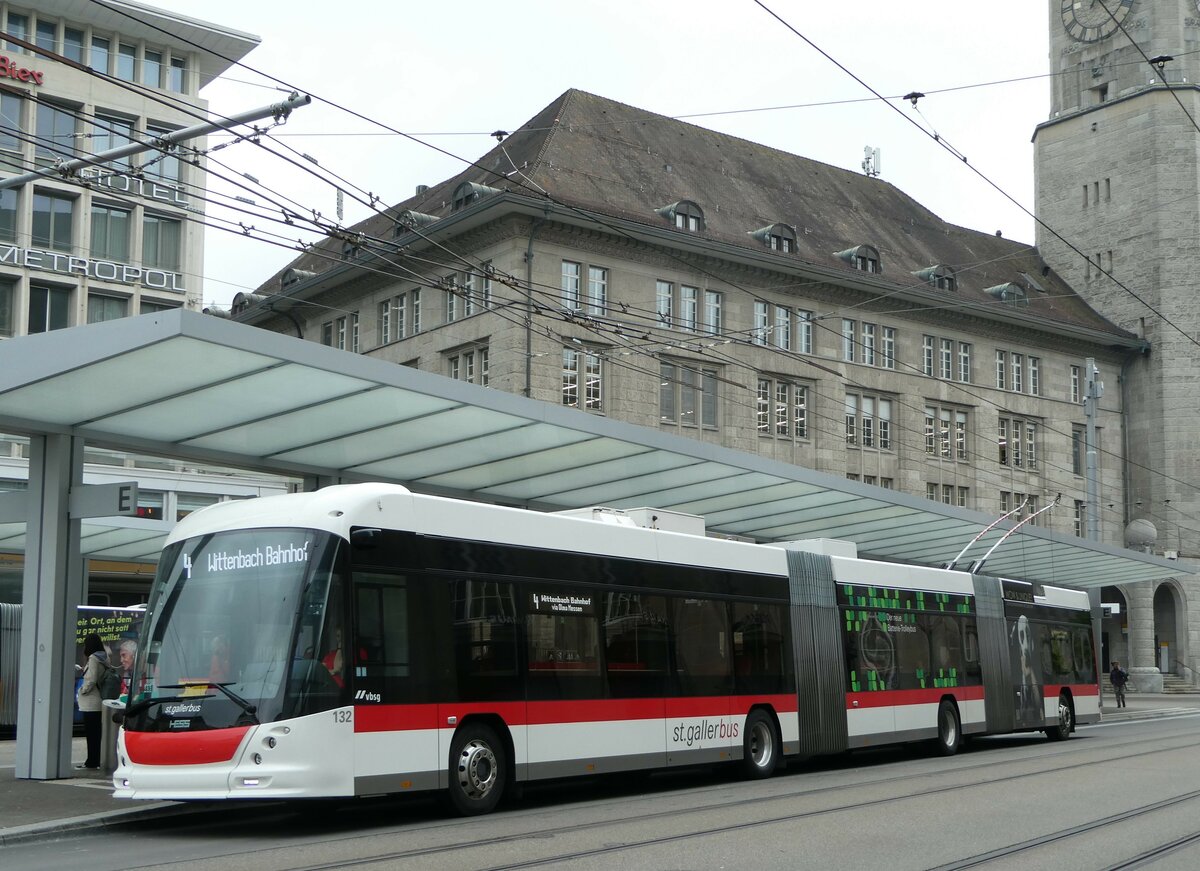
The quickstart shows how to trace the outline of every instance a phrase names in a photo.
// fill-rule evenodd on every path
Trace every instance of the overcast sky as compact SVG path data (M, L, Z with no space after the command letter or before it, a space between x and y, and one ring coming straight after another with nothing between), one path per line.
M764 0L765 5L850 72L887 98L923 91L918 113L903 99L880 100L752 0L543 0L408 2L363 0L318 6L277 0L146 0L155 5L259 36L263 42L242 63L312 94L316 99L272 135L390 206L412 195L416 185L444 180L490 149L494 129L514 130L570 87L577 88L858 172L867 144L881 150L882 177L950 222L1032 243L1033 220L908 120L938 134L998 188L1033 211L1032 131L1049 113L1047 4L1030 0L1001 4L951 0L824 2L813 0ZM238 290L254 289L294 257L294 252L218 230L207 232L204 302L226 306ZM332 218L337 210L335 189L244 142L214 154L230 170L247 173L277 193ZM276 84L242 66L201 91L216 113L231 114L280 99ZM215 210L211 211L293 240L302 237L295 229ZM351 109L422 140L415 143L352 116L338 107ZM345 224L366 218L369 209L346 198ZM233 191L265 205L267 194Z

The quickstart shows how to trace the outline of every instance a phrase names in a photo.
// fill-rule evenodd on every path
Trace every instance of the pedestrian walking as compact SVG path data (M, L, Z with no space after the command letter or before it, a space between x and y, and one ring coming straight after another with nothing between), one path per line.
M1126 707L1125 695L1125 691L1128 680L1128 673L1122 668L1117 660L1113 660L1111 664L1110 678L1118 708Z

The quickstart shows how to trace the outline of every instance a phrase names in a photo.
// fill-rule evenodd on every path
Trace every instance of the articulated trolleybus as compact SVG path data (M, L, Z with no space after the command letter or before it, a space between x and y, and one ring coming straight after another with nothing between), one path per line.
M793 545L758 545L635 526L623 512L593 512L616 523L414 495L400 486L365 484L218 505L189 514L171 533L150 600L119 739L116 796L138 799L307 798L444 790L462 814L489 812L513 784L543 779L730 761L754 778L770 776L782 760L921 739L952 755L965 735L1040 730L1059 740L1100 715L1089 597L1079 592L965 573L822 554Z

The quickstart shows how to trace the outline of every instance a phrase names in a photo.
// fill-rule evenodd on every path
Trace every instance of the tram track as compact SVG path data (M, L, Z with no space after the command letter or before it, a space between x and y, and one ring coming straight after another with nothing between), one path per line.
M638 822L676 820L690 816L807 798L855 789L886 787L902 780L907 788L902 794L888 795L866 801L846 802L830 806L693 830L543 856L517 862L485 866L490 871L532 868L657 847L754 828L795 823L802 820L869 809L901 801L948 794L981 787L1004 784L1097 765L1111 765L1112 744L1107 746L1103 758L1081 760L1074 763L916 790L910 789L915 779L962 775L1015 764L1012 758L918 773L907 772L878 780L818 786L750 798L741 798L649 813L631 814L564 827L545 824L545 813L539 814L540 827L493 837L476 837L424 847L413 847L371 855L288 867L300 871L329 871L432 858L560 836L564 831L575 834ZM1046 836L945 866L949 868L968 868L1074 836L1123 819L1130 819L1200 797L1200 790ZM1158 743L1151 749L1142 741L1122 742L1116 746L1138 745L1142 748L1121 755L1127 759L1200 746L1200 738L1191 734L1165 736L1169 744ZM1051 760L1090 752L1092 748L1072 746L1015 761ZM384 833L375 831L368 835L355 835L323 843L348 842L367 837L376 838ZM227 854L243 856L265 851L253 850Z

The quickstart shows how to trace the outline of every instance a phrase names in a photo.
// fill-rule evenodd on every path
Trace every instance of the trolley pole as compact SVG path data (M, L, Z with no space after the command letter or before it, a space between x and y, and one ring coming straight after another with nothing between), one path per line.
M171 132L144 142L134 142L88 156L69 160L32 172L0 180L0 190L17 187L40 178L55 177L66 179L77 177L80 170L87 167L101 167L113 161L129 156L150 151L167 151L179 143L220 131L238 133L231 128L270 117L277 120L288 117L294 109L311 103L311 96L292 93L286 100L269 106L251 110L217 121L207 122Z
M1100 541L1096 432L1096 421L1098 409L1098 402L1104 391L1103 382L1098 379L1099 371L1093 358L1087 358L1085 364L1086 373L1084 406L1086 422L1086 457L1087 539L1095 541Z

